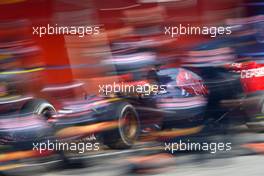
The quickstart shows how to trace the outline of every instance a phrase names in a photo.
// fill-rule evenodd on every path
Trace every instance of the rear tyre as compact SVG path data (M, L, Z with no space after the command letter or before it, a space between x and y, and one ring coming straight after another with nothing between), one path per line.
M126 102L122 102L122 103L117 104L117 108L116 115L118 119L118 128L110 131L108 131L104 134L103 141L104 139L104 144L113 149L127 149L132 147L135 142L138 138L140 133L140 124L139 120L138 115L134 107L130 104Z

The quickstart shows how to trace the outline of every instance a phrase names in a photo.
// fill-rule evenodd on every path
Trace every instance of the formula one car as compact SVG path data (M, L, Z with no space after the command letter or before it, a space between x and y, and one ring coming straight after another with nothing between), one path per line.
M137 61L132 60L128 63L121 59L119 66L119 61L115 60L115 66L119 67L118 74L120 78L119 83L112 84L111 91L107 90L107 86L101 96L86 96L85 100L64 102L60 110L48 120L55 126L57 132L57 136L65 138L72 137L83 137L92 133L96 134L109 148L122 149L132 147L134 143L142 132L146 132L156 130L176 128L191 127L199 125L203 122L203 115L207 102L205 95L207 92L200 77L192 72L182 68L163 68L158 71L152 61L151 64L146 62L140 66ZM117 92L114 91L117 86L119 91ZM136 67L132 66L135 61ZM148 68L145 67L147 64Z
M170 128L174 126L182 127L200 122L203 116L203 111L206 106L206 100L204 97L205 89L199 76L185 69L177 68L153 70L157 61L155 51L142 49L143 52L138 52L122 53L118 55L114 55L111 59L106 60L101 64L113 64L117 70L112 74L124 75L129 75L129 79L123 79L124 84L132 84L136 86L140 85L147 88L148 96L145 92L129 94L115 93L114 98L110 97L87 96L84 99L77 101L70 100L62 102L55 115L48 114L48 121L53 124L57 132L57 137L80 138L84 138L92 133L98 134L98 138L102 138L105 144L112 148L127 148L131 147L138 137L141 131L154 126L158 128ZM164 91L159 90L162 84L166 90ZM54 98L60 92L54 92ZM33 102L27 109L32 109ZM148 91L151 89L156 89L156 91ZM158 85L158 89L154 88Z

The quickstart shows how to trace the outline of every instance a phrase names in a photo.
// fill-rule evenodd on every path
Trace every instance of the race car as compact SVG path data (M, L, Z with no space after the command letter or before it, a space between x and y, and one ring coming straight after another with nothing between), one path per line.
M147 129L154 130L158 130L176 128L192 127L196 125L200 125L203 121L203 115L207 102L205 95L207 90L203 86L202 81L197 75L187 70L180 68L166 68L155 72L158 79L160 79L155 81L148 79L150 74L153 74L152 70L148 74L145 70L136 72L130 77L130 81L127 80L121 83L117 83L111 86L119 86L119 92L106 92L100 96L87 96L85 100L65 102L63 108L57 111L57 113L48 120L53 124L57 130L58 137L65 137L84 136L88 134L95 133L102 139L104 143L111 148L120 149L131 148L142 132L147 132ZM121 90L121 86L126 87L129 91L125 89ZM111 88L112 91L116 88ZM162 85L164 87L161 91Z

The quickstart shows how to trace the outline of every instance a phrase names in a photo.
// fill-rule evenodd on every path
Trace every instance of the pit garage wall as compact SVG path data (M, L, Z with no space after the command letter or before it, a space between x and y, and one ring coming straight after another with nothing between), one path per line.
M140 3L136 0L81 0L77 1L65 0L22 0L18 1L8 0L1 1L0 10L1 13L0 20L9 20L28 19L33 26L37 26L49 24L72 24L79 23L80 25L103 24L104 31L97 37L89 36L82 38L74 36L65 36L61 35L45 36L40 38L36 36L32 36L34 40L41 49L39 56L24 59L23 63L24 67L36 65L43 63L50 68L44 72L43 82L48 85L53 84L58 84L69 83L76 79L86 82L88 86L86 91L96 93L99 84L107 83L116 80L113 78L108 78L104 77L104 72L114 70L114 68L101 68L95 66L103 59L111 57L109 50L109 42L121 38L126 38L128 34L134 33L130 29L134 27L133 24L128 24L123 19L126 10L137 10L154 8L158 6L164 8L166 17L162 25L172 25L185 22L194 24L207 24L226 18L226 16L239 16L242 9L237 9L235 5L243 0L185 0L180 3ZM183 36L175 43L171 43L170 47L174 47L180 44L186 44L193 43L194 39ZM89 67L77 68L74 66L84 64ZM68 66L71 65L71 68L61 68L61 66ZM86 14L82 16L78 16L78 12ZM28 30L26 35L30 35L32 31ZM145 16L153 14L146 12ZM212 14L218 12L217 16Z
M32 27L44 25L51 22L51 18L53 13L53 0L25 0L23 1L5 0L0 2L0 10L1 14L0 19L2 21L6 21L10 22L25 19L29 22L29 26L24 26L29 29L20 33L14 32L14 34L19 35L26 35L31 36L32 40L36 42L36 46L39 46L41 50L38 54L38 57L33 57L27 58L23 60L23 67L29 67L43 65L47 66L51 66L68 65L69 63L68 55L64 46L64 37L59 35L57 36L49 36L39 37L35 35L33 37L32 32L33 32ZM71 69L55 70L46 70L42 81L48 84L65 83L71 81L73 77L72 76Z

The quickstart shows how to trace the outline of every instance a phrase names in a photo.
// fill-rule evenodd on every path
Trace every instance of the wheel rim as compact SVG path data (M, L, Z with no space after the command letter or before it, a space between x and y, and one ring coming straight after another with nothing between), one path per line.
M51 116L55 114L55 110L52 108L46 108L42 110L39 114L45 118L45 119L49 119L51 117L53 117Z

